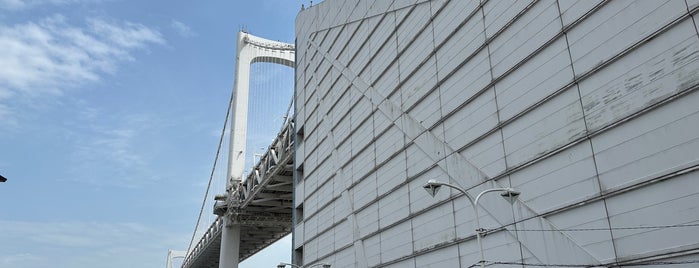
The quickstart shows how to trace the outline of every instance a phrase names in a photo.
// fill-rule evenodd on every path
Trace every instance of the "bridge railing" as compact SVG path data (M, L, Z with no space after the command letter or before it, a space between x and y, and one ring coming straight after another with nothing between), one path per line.
M204 251L206 250L208 245L220 235L222 230L224 219L219 216L210 226L194 247L187 253L182 265L182 267L189 267L192 261Z
M227 202L229 209L233 208L237 210L245 208L266 185L282 171L293 169L294 124L293 120L286 120L280 131L266 152L264 153L243 182L235 185ZM183 262L182 267L190 267L195 259L207 250L212 241L220 237L225 215L217 217L198 242L188 253Z
M230 201L229 207L245 208L252 201L256 194L260 192L270 181L273 177L278 175L281 171L293 169L294 124L293 120L287 120L275 139L249 173L245 180L238 185L233 192Z

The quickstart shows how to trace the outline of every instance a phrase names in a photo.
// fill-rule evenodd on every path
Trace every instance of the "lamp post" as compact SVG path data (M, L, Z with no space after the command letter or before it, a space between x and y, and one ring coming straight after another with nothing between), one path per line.
M480 260L479 262L481 267L485 267L485 261L481 237L486 231L480 227L477 205L480 198L485 194L491 192L502 192L502 196L512 205L516 197L521 193L512 188L495 188L484 190L476 196L475 200L470 197L464 189L458 186L438 181L431 179L423 187L433 198L436 194L441 186L446 186L457 190L464 194L470 202L474 212L476 223L476 230L477 241L480 252Z
M324 263L318 263L311 265L307 267L305 266L301 266L293 264L281 262L278 266L277 264L277 268L283 268L288 265L289 266L296 268L308 268L320 266L323 268L330 268L331 266L330 264Z

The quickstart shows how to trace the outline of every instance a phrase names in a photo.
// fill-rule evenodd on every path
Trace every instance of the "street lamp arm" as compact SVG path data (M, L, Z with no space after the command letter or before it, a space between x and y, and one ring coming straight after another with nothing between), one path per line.
M477 205L480 198L485 194L491 192L503 192L503 197L509 198L507 202L513 203L513 201L520 193L512 188L497 188L487 189L479 193L474 200L468 194L464 189L458 186L447 183L436 181L438 180L430 179L423 187L430 195L434 197L441 186L446 186L458 190L466 196L471 204L474 212L474 217L477 229L475 230L480 253L480 261L479 261L481 268L485 268L485 261L481 237L485 234L485 230L480 227L480 225Z
M466 190L458 186L447 183L441 182L434 180L430 180L429 179L428 184L438 185L441 186L445 186L450 188L455 189L464 194L468 199L472 206L475 206L475 203L471 196L466 192Z
M319 263L313 264L309 266L301 266L289 263L286 263L282 262L278 265L276 266L279 268L283 268L288 265L289 266L296 268L306 268L317 267L330 268L331 266L330 264L324 263Z
M328 268L332 266L331 265L326 263L318 263L314 264L310 266L307 267L309 268L316 267L320 266L324 268Z
M473 200L472 203L475 206L473 207L477 206L479 199L485 194L489 192L515 192L515 190L511 188L491 188L493 189L489 189L485 190L478 194L474 202Z

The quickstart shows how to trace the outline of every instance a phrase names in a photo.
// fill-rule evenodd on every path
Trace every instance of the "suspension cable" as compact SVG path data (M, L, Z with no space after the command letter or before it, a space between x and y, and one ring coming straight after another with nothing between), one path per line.
M188 246L187 250L187 254L189 254L198 229L208 196L213 179L221 149L225 134L226 128L231 110L233 98L234 98L234 91L232 91L231 94L224 122L217 149L212 169L209 180L207 186L204 198L201 205L196 225Z

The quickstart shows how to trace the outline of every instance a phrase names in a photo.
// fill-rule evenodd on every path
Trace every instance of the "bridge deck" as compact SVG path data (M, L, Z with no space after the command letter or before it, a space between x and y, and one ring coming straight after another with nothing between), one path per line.
M241 262L290 233L292 228L293 168L293 139L294 127L293 122L289 121L284 126L272 144L244 181L235 185L230 194L227 204L220 204L225 208L215 208L224 211L228 208L228 213L223 216L219 216L193 248L189 252L183 263L182 268L193 268L218 267L221 239L221 233L225 217L233 217L241 227L240 238L240 253L239 257Z

